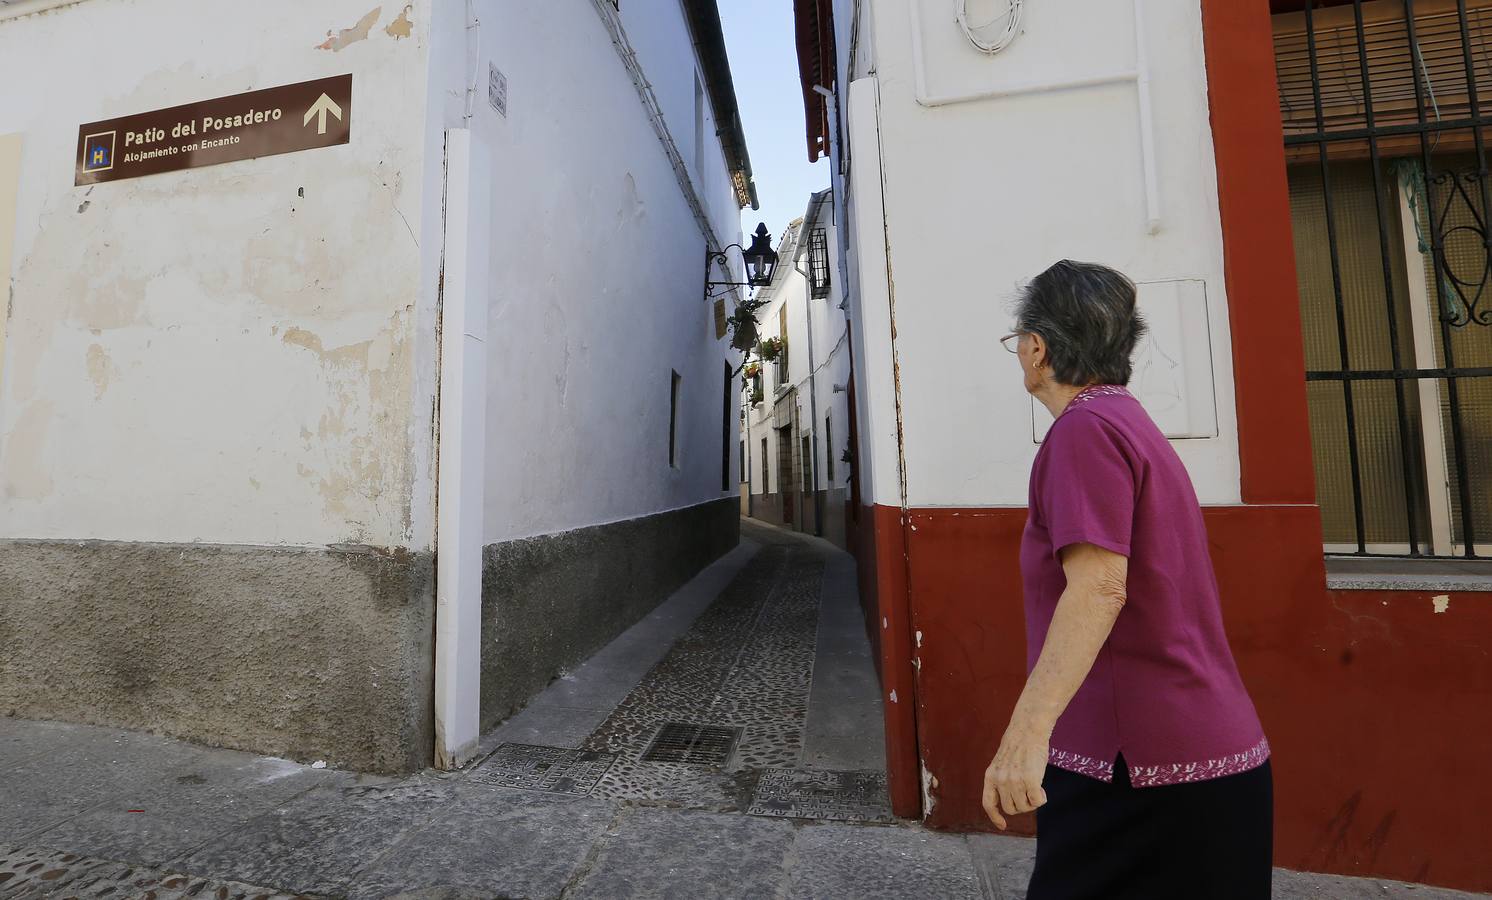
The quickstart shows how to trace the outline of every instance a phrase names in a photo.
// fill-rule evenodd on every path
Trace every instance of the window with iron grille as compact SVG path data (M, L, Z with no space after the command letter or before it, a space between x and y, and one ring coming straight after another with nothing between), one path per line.
M816 228L811 232L809 246L809 262L810 294L813 299L827 299L830 295L830 270L826 228Z
M730 460L732 439L731 418L731 413L734 406L732 391L734 381L733 374L733 369L729 361L725 361L723 369L724 375L723 384L722 458L722 491L730 491Z
M826 478L829 488L833 486L835 468L832 414L825 417L826 469Z
M677 371L672 371L671 374L668 459L670 467L678 467L678 443L677 439L678 425L679 397L681 377Z
M770 493L770 472L768 452L768 439L764 436L761 441L762 493Z
M1324 9L1309 0L1304 10L1274 16L1274 35L1299 283L1314 458L1327 552L1361 556L1475 557L1492 552L1492 296L1488 296L1490 195L1485 128L1492 119L1492 0L1361 0Z
M776 381L778 388L789 384L790 375L788 345L788 304L784 301L779 308L779 333L782 344L776 363Z
M806 435L801 438L800 446L800 464L802 483L802 492L806 495L811 495L813 491L812 471L814 463L811 440L811 436Z

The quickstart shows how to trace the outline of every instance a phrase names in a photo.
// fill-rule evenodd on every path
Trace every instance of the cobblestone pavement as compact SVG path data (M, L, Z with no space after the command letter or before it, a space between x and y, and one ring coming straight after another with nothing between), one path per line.
M224 882L112 861L93 859L53 850L27 850L0 846L0 897L59 896L84 899L140 896L154 900L200 897L204 900L287 900L294 895L235 882Z
M484 742L481 764L453 773L426 772L395 779L358 775L111 729L0 718L0 898L280 898L284 897L435 898L930 898L1022 900L1035 845L1021 838L933 833L885 814L877 690L865 656L849 561L820 543L750 526L748 542L595 658L558 682ZM1425 887L1277 872L1277 898L1445 898L1473 896ZM738 729L723 762L712 766L640 760L666 723Z

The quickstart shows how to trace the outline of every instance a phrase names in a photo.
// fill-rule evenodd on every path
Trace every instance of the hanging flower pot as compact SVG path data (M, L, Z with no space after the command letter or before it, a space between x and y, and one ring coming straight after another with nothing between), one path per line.
M758 355L763 361L772 362L777 360L781 354L785 344L781 338L777 337L773 337L762 341L758 347Z
M761 373L761 364L758 362L751 362L745 367L744 372L746 378L750 379L754 379Z
M735 349L744 353L749 352L756 343L758 338L758 331L754 317L739 315L731 320L731 324L733 331L731 346Z

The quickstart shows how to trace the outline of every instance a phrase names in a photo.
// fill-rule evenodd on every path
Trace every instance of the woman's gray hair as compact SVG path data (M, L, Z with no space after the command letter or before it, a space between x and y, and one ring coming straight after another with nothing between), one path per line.
M1136 307L1136 287L1124 274L1103 265L1062 260L1029 282L1016 303L1016 330L1040 335L1047 344L1049 364L1057 381L1067 385L1111 384L1127 385L1132 377L1132 354L1139 339L1146 333L1146 326Z

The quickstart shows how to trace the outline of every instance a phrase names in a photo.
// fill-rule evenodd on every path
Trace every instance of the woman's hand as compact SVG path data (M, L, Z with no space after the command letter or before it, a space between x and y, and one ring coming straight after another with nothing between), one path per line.
M1049 731L1012 722L985 774L983 794L983 807L997 828L1003 832L1009 825L1002 814L1011 815L1031 812L1047 802L1046 794L1041 786L1049 755Z
M997 753L986 771L982 806L999 830L1008 827L1002 811L1008 815L1030 812L1047 803L1041 785L1048 759L1050 740L1056 723L1088 675L1125 604L1128 560L1118 553L1084 542L1068 546L1059 554L1068 583L1058 601L1040 655L1023 690Z

